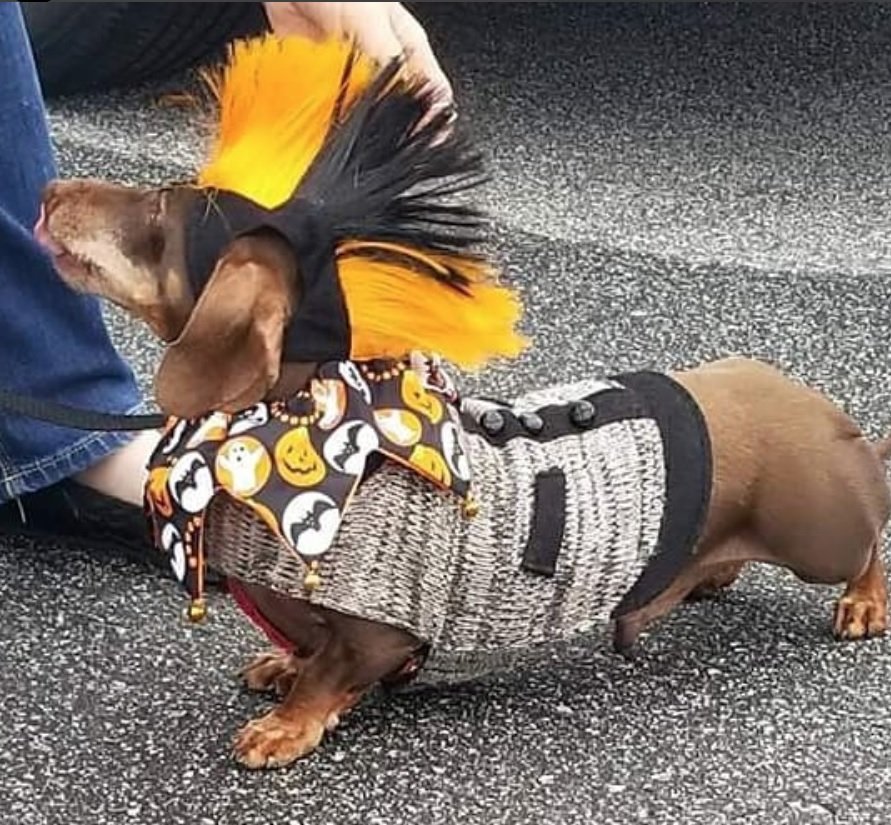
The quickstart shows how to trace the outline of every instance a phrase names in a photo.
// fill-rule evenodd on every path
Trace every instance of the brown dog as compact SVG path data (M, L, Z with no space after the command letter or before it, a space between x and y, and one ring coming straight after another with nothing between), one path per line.
M788 568L806 582L847 585L833 616L836 637L856 640L884 633L886 626L886 582L880 551L883 530L891 508L883 463L891 450L891 442L869 443L855 423L821 394L790 380L768 365L731 358L674 375L699 404L711 439L714 471L711 503L695 556L669 587L647 606L620 619L615 629L617 647L628 648L646 627L691 594L711 592L730 585L746 562L765 562ZM145 191L86 181L51 184L46 191L43 214L35 232L54 256L60 273L73 288L103 296L145 321L169 347L157 373L157 396L166 413L188 417L214 409L235 411L266 397L281 397L303 386L315 365L282 363L282 334L299 298L299 274L288 244L272 236L244 237L234 241L218 262L207 289L197 302L186 279L183 216L197 194L187 186ZM270 624L293 644L294 652L261 654L243 673L249 687L259 690L275 689L284 699L274 711L244 727L236 741L237 756L250 767L283 765L314 750L323 735L375 683L399 678L412 669L420 642L403 631L318 608L248 584L241 584ZM212 508L235 507L228 499L218 498Z

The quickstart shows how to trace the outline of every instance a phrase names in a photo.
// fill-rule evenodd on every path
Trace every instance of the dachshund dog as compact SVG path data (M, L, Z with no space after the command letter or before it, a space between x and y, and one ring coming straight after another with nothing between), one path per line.
M158 403L171 418L146 485L158 539L179 577L199 591L203 559L182 549L198 518L184 490L192 490L208 516L201 524L208 563L224 570L236 599L280 646L257 657L243 672L249 688L278 691L281 704L239 731L236 756L250 767L282 766L310 752L373 685L409 681L435 662L439 645L467 653L466 639L495 644L520 636L541 642L582 629L584 618L614 620L615 646L627 651L645 628L687 598L727 588L749 561L785 566L805 582L846 585L834 613L833 631L839 639L863 639L885 633L887 593L880 547L891 505L884 467L891 441L871 443L852 420L827 398L759 362L736 357L661 376L642 374L593 379L505 403L459 398L435 360L414 360L414 350L442 353L445 362L465 366L515 354L523 344L513 334L517 306L463 240L477 213L449 199L463 185L424 186L433 180L466 183L473 161L453 126L425 119L423 100L398 68L375 67L345 44L263 39L239 44L215 87L223 112L215 158L195 183L141 190L97 181L55 181L47 187L36 232L70 287L107 298L146 323L167 346L155 380ZM286 506L262 491L270 478L289 480L293 500ZM402 588L437 609L398 605L382 608ZM293 82L304 107L269 99ZM272 140L282 118L296 123L288 140ZM412 540L427 554L418 562L406 558ZM603 498L613 487L627 497L615 507ZM371 285L396 288L378 305ZM275 424L274 446L254 435ZM343 430L346 409L358 410L354 428ZM352 479L343 487L320 487L333 477ZM671 440L682 430L693 440L676 448ZM359 601L380 599L363 615ZM456 232L451 241L431 224ZM441 195L450 206L430 206Z

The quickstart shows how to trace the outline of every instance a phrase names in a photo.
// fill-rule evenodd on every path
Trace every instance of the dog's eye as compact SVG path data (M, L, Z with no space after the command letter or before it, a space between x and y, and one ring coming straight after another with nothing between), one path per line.
M131 250L135 257L150 261L158 261L162 257L166 243L163 220L165 212L166 200L166 193L162 190L156 190L146 194L142 203L141 216L138 220L140 225L134 225L131 237Z
M149 230L148 242L151 258L160 259L163 254L165 246L165 234L163 226L163 218L166 213L168 189L161 189L156 194L150 214L148 230Z
M152 226L150 230L148 239L150 259L155 260L160 260L163 255L165 247L165 237L163 231L158 227Z

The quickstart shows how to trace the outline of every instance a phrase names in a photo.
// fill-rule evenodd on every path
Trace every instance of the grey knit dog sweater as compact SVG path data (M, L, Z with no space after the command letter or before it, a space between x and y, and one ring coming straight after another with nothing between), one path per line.
M236 547L226 542L208 542L208 563L230 576L332 609L405 629L430 646L418 682L456 682L509 666L515 656L556 640L565 640L648 603L672 581L693 552L708 502L711 483L710 449L704 422L692 398L673 379L654 373L635 373L604 381L592 380L525 395L508 404L466 399L460 409L479 513L468 519L451 495L396 462L385 461L362 482L344 516L332 548L320 559L321 586L309 594L303 589L303 563L278 541L259 548Z

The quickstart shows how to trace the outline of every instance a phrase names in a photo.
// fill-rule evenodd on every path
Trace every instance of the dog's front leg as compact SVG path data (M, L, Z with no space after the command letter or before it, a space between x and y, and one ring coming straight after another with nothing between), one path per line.
M312 752L319 744L326 730L332 730L372 686L381 681L400 677L416 660L419 644L417 639L396 628L327 611L317 610L312 641L305 656L284 658L287 654L277 655L260 663L261 670L277 678L280 685L289 682L286 695L279 707L246 725L236 737L235 750L239 761L252 768L284 766ZM305 609L305 602L291 602L290 615L302 616L298 611ZM264 605L270 610L279 598L266 593ZM287 620L280 614L278 625L287 626ZM304 637L307 624L303 615Z
M240 762L250 768L282 767L312 752L319 744L326 730L331 730L338 723L340 716L358 701L365 690L354 685L355 662L346 645L334 635L313 655L303 661L282 703L272 711L244 726L235 739L235 753Z
M260 692L273 691L278 698L283 698L289 693L298 674L301 666L302 660L292 653L278 648L274 648L259 653L240 671L239 675L248 690Z

